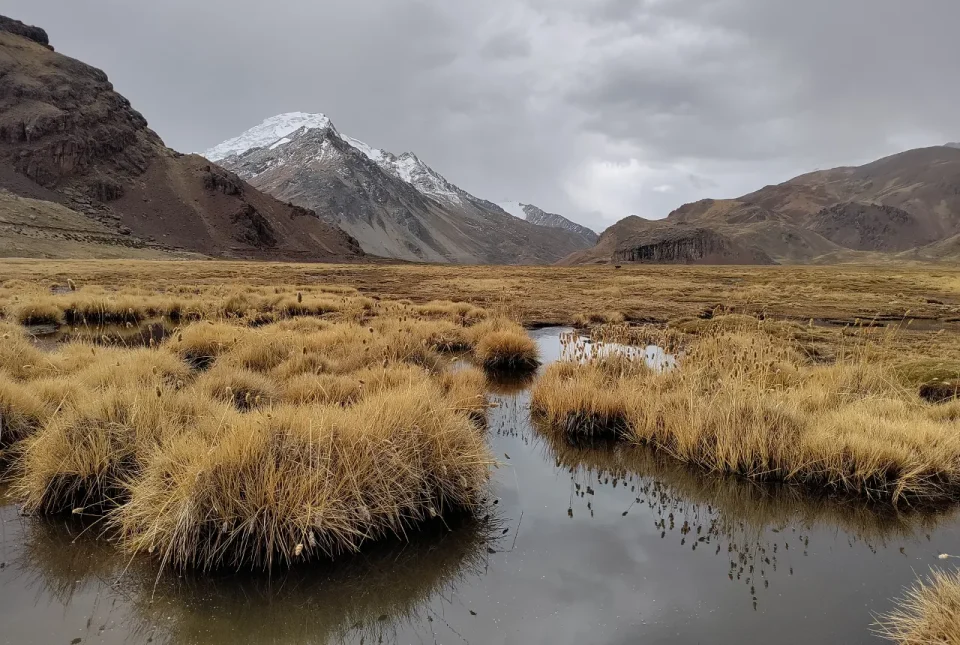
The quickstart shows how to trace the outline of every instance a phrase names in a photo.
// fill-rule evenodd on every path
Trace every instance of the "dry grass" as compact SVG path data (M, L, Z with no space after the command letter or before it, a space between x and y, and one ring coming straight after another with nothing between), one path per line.
M12 457L13 490L27 513L108 514L124 549L154 553L177 568L264 567L341 554L383 537L403 537L419 523L455 510L475 509L493 461L477 426L486 414L485 377L477 368L456 368L440 351L469 348L492 329L477 329L452 321L485 320L470 307L451 306L422 317L412 305L378 301L339 290L335 295L318 289L292 296L280 289L238 290L225 295L231 303L188 304L202 319L185 323L158 346L119 347L72 341L42 352L18 326L4 323L0 380L0 438ZM123 308L154 316L155 304ZM280 322L264 324L264 313L280 313ZM248 313L224 316L225 310L243 308ZM317 305L324 300L336 300L337 308ZM82 291L52 296L79 297ZM287 317L292 313L308 313L311 317Z
M43 424L50 412L44 402L25 386L10 379L0 374L0 456L4 449L29 436L36 432Z
M111 388L80 398L60 414L52 416L46 423L23 441L15 486L26 512L96 512L116 505L124 494L124 486L140 473L146 459L176 436L188 432L199 441L209 441L216 435L219 424L228 421L227 412L206 399L189 393L179 394L163 389Z
M52 303L43 301L36 301L25 303L19 303L11 305L5 313L7 317L23 325L52 324L56 325L61 324L64 320L64 313L61 308Z
M936 407L920 399L916 391L897 380L895 371L871 345L849 348L833 364L812 363L791 344L764 332L758 324L732 332L720 321L716 330L693 341L681 356L679 369L661 372L643 367L625 368L623 359L598 358L552 365L534 388L533 409L549 428L566 433L590 435L602 433L653 446L676 459L715 473L735 473L759 480L782 481L885 500L938 501L954 499L960 489L960 400Z
M928 579L911 588L899 602L899 608L877 619L876 630L879 635L900 645L939 645L960 643L960 572L947 573L938 571L933 573Z
M484 441L465 417L444 406L442 392L426 383L367 397L354 407L281 407L248 416L230 427L211 449L196 435L186 433L155 456L130 487L130 501L119 508L114 519L126 548L134 552L158 552L163 561L177 567L271 567L277 560L285 564L320 555L335 555L358 548L364 542L389 535L402 535L411 525L452 509L475 508L485 484L490 460Z
M537 346L520 325L504 318L491 318L471 327L467 333L474 345L474 355L477 362L488 370L499 371L531 371L539 367L539 352Z

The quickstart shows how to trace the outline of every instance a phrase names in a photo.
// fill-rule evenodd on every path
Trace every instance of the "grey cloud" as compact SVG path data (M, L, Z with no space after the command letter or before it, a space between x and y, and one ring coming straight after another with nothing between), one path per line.
M955 107L960 101L960 86L953 82L960 64L960 4L953 0L809 0L463 0L346 0L257 2L253 0L169 0L159 3L142 0L7 0L3 12L47 29L56 49L102 68L172 148L200 151L281 111L324 111L343 132L393 151L412 150L454 182L486 199L530 202L600 229L628 213L659 217L686 201L709 196L732 197L817 167L861 162L908 147L956 140L960 134Z
M513 33L500 33L489 40L481 47L481 55L485 57L496 59L509 59L525 57L531 53L531 48L529 42L523 34Z

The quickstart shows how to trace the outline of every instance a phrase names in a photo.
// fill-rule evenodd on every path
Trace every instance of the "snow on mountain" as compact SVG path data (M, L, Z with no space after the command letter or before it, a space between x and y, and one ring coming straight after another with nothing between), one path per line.
M297 112L292 112L271 117L240 135L208 150L202 155L213 161L220 161L232 155L239 155L255 148L265 147L272 150L291 143L301 130L305 132L314 129L328 129L342 140L362 153L390 174L411 185L424 195L447 204L460 205L466 194L420 160L415 154L407 152L397 156L381 149L374 148L359 140L339 133L326 115ZM317 153L322 156L324 151Z
M960 142L951 142L944 145L946 145L946 147L956 148L960 149Z
M525 220L527 219L524 209L525 205L519 202L503 202L496 204L502 209L511 215L520 219Z
M286 137L302 128L311 129L321 129L333 126L330 121L325 115L299 112L294 112L279 115L266 119L260 124L248 130L237 137L228 140L206 151L201 155L212 161L219 161L232 155L238 155L254 148L271 146L271 149L290 142Z
M420 160L415 154L408 152L402 154L398 157L389 152L380 149L374 148L363 142L348 136L341 135L342 139L350 145L363 153L383 169L394 176L410 184L423 194L434 199L451 204L458 204L462 203L459 189Z
M546 212L536 206L513 201L498 203L498 206L509 214L535 225L566 230L580 237L588 245L595 244L599 236L593 231L560 215Z

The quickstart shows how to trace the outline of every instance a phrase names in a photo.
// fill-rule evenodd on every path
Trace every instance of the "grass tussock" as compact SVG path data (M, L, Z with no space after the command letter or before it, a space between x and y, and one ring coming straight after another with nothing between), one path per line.
M52 416L42 428L23 442L15 489L27 512L93 512L119 504L124 495L124 486L139 473L146 459L177 435L187 432L201 440L209 441L214 432L210 429L225 418L223 411L217 409L207 400L194 395L134 388L112 388L81 399L57 416Z
M45 402L27 387L0 374L0 454L5 449L33 434L40 429L50 412Z
M251 566L255 568L344 553L385 536L403 537L421 522L454 510L474 510L492 460L477 426L486 408L484 373L474 368L447 371L453 361L439 353L455 343L472 342L467 329L449 320L408 317L411 307L386 305L367 298L328 294L325 298L346 300L338 320L296 316L261 326L253 318L204 320L184 324L161 342L142 347L108 346L75 339L41 351L19 327L4 323L0 385L0 449L11 455L12 491L28 513L108 515L124 549L160 554L165 563L179 567ZM297 305L315 303L316 296L296 297Z
M533 389L533 411L550 429L571 434L606 434L652 446L676 459L715 473L734 473L758 480L787 482L896 502L903 498L918 501L940 501L952 498L960 489L960 423L957 402L938 407L921 400L915 390L898 381L891 366L876 358L868 348L856 348L829 365L814 363L788 343L762 332L756 324L733 332L723 329L695 340L681 355L678 369L661 370L625 367L629 360L600 357L552 365Z
M503 319L490 319L472 327L469 332L474 344L474 355L478 363L488 370L499 371L532 371L539 366L539 352L536 344L519 324Z
M196 436L185 434L147 464L144 474L130 486L130 501L119 508L114 518L126 548L134 552L156 552L173 567L196 566L207 570L221 566L267 568L321 555L330 556L359 548L365 542L389 535L403 535L411 525L449 510L476 507L491 463L485 444L468 420L443 404L442 394L435 385L424 383L365 398L355 406L277 407L266 413L255 413L234 424L211 450Z
M64 312L60 307L51 302L42 300L13 304L6 312L7 317L23 325L38 325L45 324L58 325L64 322Z
M232 405L240 411L246 411L266 406L279 398L279 388L271 379L259 373L244 369L235 369L229 366L215 367L198 379L197 387L201 392L214 399Z
M922 581L906 592L896 609L878 619L875 629L879 635L900 645L934 645L956 643L960 640L960 572L935 572L926 581Z

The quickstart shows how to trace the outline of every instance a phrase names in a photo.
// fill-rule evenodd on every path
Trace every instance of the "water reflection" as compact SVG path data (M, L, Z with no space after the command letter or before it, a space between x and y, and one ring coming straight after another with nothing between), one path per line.
M536 436L545 456L569 474L572 497L568 515L574 516L574 500L582 501L577 511L593 514L597 498L621 488L620 503L627 501L622 493L628 489L632 499L623 507L622 516L640 512L653 520L662 540L668 540L693 551L706 550L729 562L728 579L740 581L749 591L755 610L760 597L776 574L794 576L794 566L802 566L802 561L792 560L785 568L780 561L791 549L805 558L809 556L811 540L823 530L832 531L831 542L842 531L848 547L860 544L875 554L901 542L927 536L943 524L957 521L957 508L911 510L877 506L849 498L813 497L809 491L790 486L762 484L733 476L709 476L657 454L645 447L603 442L588 445L571 443L569 437L543 430Z
M0 643L138 643L150 640L165 643L497 643L679 643L808 645L812 643L881 643L869 630L874 615L888 611L892 599L931 566L953 566L936 554L959 551L960 527L955 512L895 512L830 497L814 498L796 488L760 486L740 479L703 475L643 449L619 445L577 445L533 427L529 412L529 380L493 381L486 436L500 464L491 483L491 523L441 525L407 545L386 545L335 565L298 569L270 578L238 575L212 578L159 574L152 559L121 557L108 541L94 539L100 530L70 521L18 517L11 505L0 509L0 625ZM562 356L561 329L533 331L546 363Z
M159 344L177 328L175 324L166 319L138 323L91 325L62 325L44 324L27 326L27 330L38 346L47 349L55 349L58 344L75 341L103 345L127 347L141 347Z
M123 632L125 642L198 643L269 643L396 642L398 633L443 621L442 608L433 601L453 595L462 580L483 575L490 552L495 552L502 536L498 521L463 518L436 523L407 544L382 544L366 550L362 557L298 568L280 574L182 575L159 573L151 560L138 558L131 560L119 554L107 540L93 540L93 528L74 521L36 519L26 523L22 551L15 563L25 586L35 592L37 598L51 599L66 607L95 587L99 601L122 607L122 617L114 616L113 630ZM86 626L101 638L112 622L102 618L99 625L91 623Z

